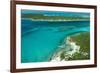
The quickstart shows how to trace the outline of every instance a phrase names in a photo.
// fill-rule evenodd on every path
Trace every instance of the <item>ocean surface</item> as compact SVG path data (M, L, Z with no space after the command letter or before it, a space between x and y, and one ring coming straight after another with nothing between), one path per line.
M22 63L37 62L45 62L49 61L52 56L56 51L58 46L59 46L61 42L64 38L73 34L80 33L78 32L90 31L90 21L34 21L27 19L22 19L21 22L21 61Z

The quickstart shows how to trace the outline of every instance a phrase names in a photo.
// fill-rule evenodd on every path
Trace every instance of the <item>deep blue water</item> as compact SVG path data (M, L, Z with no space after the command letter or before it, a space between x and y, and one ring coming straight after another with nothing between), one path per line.
M90 22L88 21L63 21L55 22L57 21L52 22L48 21L35 21L23 19L20 21L22 21L21 24L21 46L22 44L21 49L21 61L22 63L33 62L44 62L49 61L49 60L52 55L57 49L57 48L59 45L61 40L70 35L71 34L73 34L85 31L90 31L90 24L89 26Z

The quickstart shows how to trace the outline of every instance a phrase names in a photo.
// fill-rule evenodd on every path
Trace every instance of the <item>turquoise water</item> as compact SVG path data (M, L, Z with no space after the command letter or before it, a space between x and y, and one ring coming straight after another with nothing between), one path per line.
M90 25L89 27L90 22L88 21L63 21L55 22L57 21L52 22L48 21L34 21L26 19L22 19L21 26L21 30L22 28L21 33L22 34L21 37L21 61L22 63L33 62L44 62L49 61L51 56L54 54L57 49L57 48L61 42L61 40L70 35L70 34L74 34L85 31L90 31Z

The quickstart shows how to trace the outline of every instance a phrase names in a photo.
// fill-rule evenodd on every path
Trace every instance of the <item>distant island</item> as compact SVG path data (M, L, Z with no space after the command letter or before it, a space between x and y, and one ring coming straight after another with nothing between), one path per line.
M91 19L89 17L85 17L77 16L53 16L41 14L23 14L21 15L22 19L30 19L34 21L89 21Z

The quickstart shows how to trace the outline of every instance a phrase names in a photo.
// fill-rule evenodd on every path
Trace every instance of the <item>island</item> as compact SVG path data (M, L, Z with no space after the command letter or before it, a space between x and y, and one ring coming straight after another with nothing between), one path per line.
M50 61L54 61L52 62L57 61L63 61L78 60L85 60L90 59L90 33L88 32L80 32L82 33L78 33L74 35L68 36L64 39L63 44L58 46L58 50L57 50L55 54L54 52L54 54L50 60Z
M88 17L74 16L52 16L41 14L23 14L21 15L22 19L30 19L34 21L89 21L90 18Z

